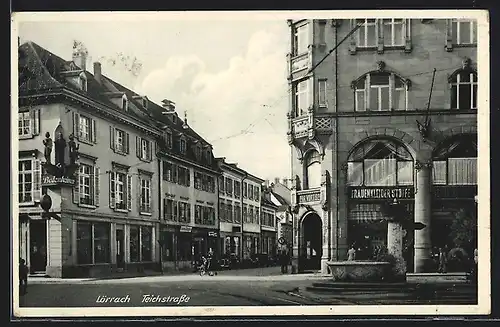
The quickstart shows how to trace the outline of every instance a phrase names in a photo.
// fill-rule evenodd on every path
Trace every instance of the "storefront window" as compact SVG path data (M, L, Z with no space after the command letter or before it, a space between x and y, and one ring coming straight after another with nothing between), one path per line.
M390 140L370 140L355 149L351 154L348 162L347 171L348 185L353 186L382 186L413 185L413 159L408 151L402 146Z
M130 226L130 262L139 262L140 258L139 257L139 230L139 226Z
M141 261L152 261L152 227L143 226L142 225L140 229L141 231Z
M94 223L94 263L110 263L110 224L106 223Z
M446 141L434 151L433 162L433 184L450 185L477 185L477 135L461 135Z
M173 261L174 259L173 244L173 233L163 230L160 237L161 238L162 248L162 260L167 261Z
M191 261L192 256L191 241L191 234L189 233L179 233L178 237L177 256L178 261Z
M92 258L93 254L92 253L92 227L91 223L82 221L77 221L77 260L78 264L91 264L93 259Z

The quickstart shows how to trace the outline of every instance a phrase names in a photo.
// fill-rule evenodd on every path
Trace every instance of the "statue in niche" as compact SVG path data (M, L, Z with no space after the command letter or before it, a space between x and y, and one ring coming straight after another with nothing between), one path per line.
M43 143L45 147L44 152L45 159L47 164L51 164L51 155L53 146L53 142L52 140L49 132L46 132L45 137L46 137L44 141L43 139Z
M73 133L69 137L69 143L68 141L69 149L70 165L75 165L78 158L78 155L79 145L75 142Z
M56 134L55 147L55 163L59 168L63 168L65 165L65 152L66 146L67 144L65 139L64 138L62 131L58 131Z

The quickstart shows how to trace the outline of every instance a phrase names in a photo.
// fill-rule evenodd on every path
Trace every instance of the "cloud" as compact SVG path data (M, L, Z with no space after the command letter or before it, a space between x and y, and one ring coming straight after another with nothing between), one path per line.
M195 55L179 57L169 57L164 66L148 74L137 88L141 92L157 103L166 98L175 102L181 117L185 109L188 113L188 120L191 126L208 141L213 143L215 155L226 157L228 161L235 162L251 173L264 178L283 177L289 175L289 148L286 138L286 114L288 103L286 68L287 34L277 30L262 30L253 34L250 38L245 52L228 60L226 69L216 72L209 71L202 59Z

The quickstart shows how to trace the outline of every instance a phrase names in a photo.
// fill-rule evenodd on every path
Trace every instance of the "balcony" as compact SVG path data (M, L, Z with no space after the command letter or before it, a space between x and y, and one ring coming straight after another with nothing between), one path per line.
M305 137L308 135L309 123L309 116L303 116L296 118L292 123L292 127L293 133L295 138L300 138Z
M290 74L293 74L308 68L310 67L310 59L309 52L306 52L295 57L291 57L290 62Z

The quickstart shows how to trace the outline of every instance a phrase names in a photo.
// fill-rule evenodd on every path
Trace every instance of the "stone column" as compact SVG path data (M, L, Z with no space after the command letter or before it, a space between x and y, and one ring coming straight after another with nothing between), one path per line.
M403 257L403 229L401 223L389 221L388 226L387 243L388 253L392 255L396 258L395 266L392 273L394 274L392 277L400 279L405 279L406 273L406 264Z
M414 234L415 238L414 248L415 252L414 257L414 266L415 272L425 272L428 263L431 259L431 194L430 190L431 178L431 163L421 163L416 161L415 165L416 173L415 200L415 207L414 211L415 223L419 222L424 224L426 226L421 230L415 230Z
M322 227L322 246L321 269L321 274L328 274L328 267L327 262L330 261L330 233L329 213L328 209L325 204L323 208Z

